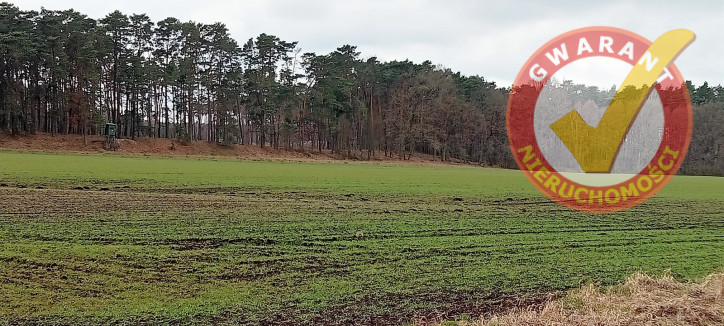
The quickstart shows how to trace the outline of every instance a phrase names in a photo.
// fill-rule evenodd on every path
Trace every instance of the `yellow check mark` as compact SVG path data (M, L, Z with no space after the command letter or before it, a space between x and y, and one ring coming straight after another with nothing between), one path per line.
M688 30L679 29L667 32L658 38L647 50L630 72L618 90L601 119L597 127L592 127L583 120L576 110L570 112L562 118L551 125L552 129L572 153L584 172L590 173L595 172L609 173L611 169L625 136L651 91L657 79L663 71L695 38L694 33Z

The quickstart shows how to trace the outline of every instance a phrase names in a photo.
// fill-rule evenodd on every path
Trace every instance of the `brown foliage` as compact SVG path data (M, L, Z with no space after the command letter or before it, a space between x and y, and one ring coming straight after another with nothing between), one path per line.
M643 273L638 273L629 277L624 284L603 290L592 285L588 285L571 292L568 296L550 302L542 307L519 308L510 312L473 322L458 322L457 325L478 325L482 326L505 325L676 325L724 325L724 273L712 274L697 283L685 283L677 281L670 275L654 278Z

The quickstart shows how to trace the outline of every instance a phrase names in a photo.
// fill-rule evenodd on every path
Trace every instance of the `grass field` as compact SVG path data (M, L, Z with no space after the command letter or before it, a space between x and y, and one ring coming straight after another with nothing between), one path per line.
M426 166L347 163L274 162L222 159L138 157L0 152L0 322L54 324L156 323L283 324L400 324L414 317L486 312L536 301L541 293L558 292L588 283L615 284L637 270L656 275L668 270L679 279L695 279L724 268L724 178L677 177L658 195L642 205L623 212L601 215L574 212L547 200L517 171L458 166Z

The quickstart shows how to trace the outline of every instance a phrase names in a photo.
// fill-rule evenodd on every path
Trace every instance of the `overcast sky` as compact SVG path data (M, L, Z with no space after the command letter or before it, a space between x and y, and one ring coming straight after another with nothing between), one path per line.
M600 1L584 4L580 1L562 1L550 6L553 1L531 1L379 0L330 0L310 1L288 0L270 1L252 0L248 1L210 0L198 1L172 0L162 1L140 0L109 1L105 0L17 0L12 2L23 10L64 9L72 8L93 18L100 18L117 9L127 14L146 13L154 22L169 17L205 23L221 22L227 25L233 37L240 43L261 33L273 34L286 41L298 41L303 52L327 53L344 44L356 45L364 57L376 56L383 61L408 59L418 62L428 60L468 75L480 75L503 86L510 85L523 64L540 46L561 33L581 27L605 25L627 29L652 41L668 30L679 28L691 29L697 36L696 40L675 62L685 78L697 84L707 81L711 84L724 84L724 1L642 1L635 5L627 1ZM623 80L619 70L600 67L599 72L610 74L603 79L609 81ZM576 82L599 83L600 78L589 80L583 69L570 75Z

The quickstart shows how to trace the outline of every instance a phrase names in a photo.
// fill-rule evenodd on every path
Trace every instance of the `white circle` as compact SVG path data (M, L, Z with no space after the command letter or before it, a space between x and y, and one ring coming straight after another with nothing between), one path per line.
M577 161L565 145L549 126L573 110L577 110L582 119L593 127L597 126L617 89L613 87L621 84L632 68L626 61L608 57L590 57L574 61L559 69L550 79L541 92L537 101L534 116L534 131L538 145L543 155L553 168L565 177L582 184L590 186L609 186L626 181L644 169L654 156L661 142L664 125L663 106L656 91L652 91L645 103L636 117L624 139L610 173L584 173ZM589 87L597 87L601 92L595 92Z

